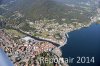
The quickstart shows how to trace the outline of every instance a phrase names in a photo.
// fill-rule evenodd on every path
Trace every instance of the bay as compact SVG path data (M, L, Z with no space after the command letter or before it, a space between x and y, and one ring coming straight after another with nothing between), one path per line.
M64 59L65 58L71 57L74 58L73 63L69 63L70 66L100 66L100 24L92 24L91 26L87 28L83 28L78 30L73 31L68 34L69 36L68 41L65 46L64 45L61 49L63 54ZM84 59L83 58L81 62L81 58L80 60L76 57L81 57L79 58L85 57L86 59L85 60L86 60L85 63L81 63L84 61ZM92 58L93 56L94 58L94 63L90 62L90 61ZM88 60L87 57L89 57L89 62L91 63L87 63ZM80 63L77 63L78 59L80 62Z

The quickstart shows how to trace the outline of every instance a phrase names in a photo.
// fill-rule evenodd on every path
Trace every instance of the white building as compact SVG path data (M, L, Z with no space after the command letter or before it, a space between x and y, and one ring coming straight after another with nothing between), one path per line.
M20 39L26 43L34 44L35 42L36 41L32 38L28 36Z

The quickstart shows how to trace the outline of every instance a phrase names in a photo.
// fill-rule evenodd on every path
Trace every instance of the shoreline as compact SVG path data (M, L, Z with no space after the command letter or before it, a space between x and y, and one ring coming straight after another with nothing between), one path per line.
M64 43L64 45L60 45L60 48L59 48L61 52L62 54L62 52L61 48L67 44L67 36L69 38L68 32L69 33L73 31L79 30L83 28L87 28L91 26L92 24L97 22L97 18L96 20L94 16L93 20L92 18L91 21L86 25L76 28L74 28L70 31L65 33L66 39ZM67 35L66 36L66 34L67 34Z

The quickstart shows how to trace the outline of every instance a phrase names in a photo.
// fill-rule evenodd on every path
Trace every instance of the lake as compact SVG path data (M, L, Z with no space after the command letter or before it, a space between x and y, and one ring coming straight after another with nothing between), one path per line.
M100 66L100 25L98 24L92 24L91 26L87 28L83 28L78 30L73 31L68 34L69 36L67 44L61 48L63 55L64 59L65 58L71 57L74 58L73 63L69 63L70 66ZM80 63L78 63L79 60ZM79 57L81 58L76 58Z

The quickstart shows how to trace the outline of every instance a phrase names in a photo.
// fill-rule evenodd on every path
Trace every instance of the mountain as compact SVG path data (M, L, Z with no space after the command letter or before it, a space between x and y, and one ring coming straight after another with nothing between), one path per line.
M62 14L66 11L66 8L70 8L66 6L66 7L62 4L61 4L58 2L56 2L52 0L17 0L16 2L8 6L8 9L12 11L12 12L17 11L18 11L27 16L28 17L32 17L33 19L37 19L50 18L54 18L52 17L56 18L59 18L61 15Z
M13 15L16 11L24 15L25 18L29 18L33 20L38 20L46 18L47 19L55 19L60 22L61 22L62 19L67 19L64 21L68 23L73 22L86 22L90 20L89 17L90 19L91 15L92 17L95 12L95 11L91 9L93 8L89 6L91 0L2 0L1 2L7 5L7 6L4 7L8 10L4 11L5 10L1 11L4 13L1 13L8 17L12 17L10 16ZM86 3L87 1L87 5ZM82 5L83 4L85 5Z

